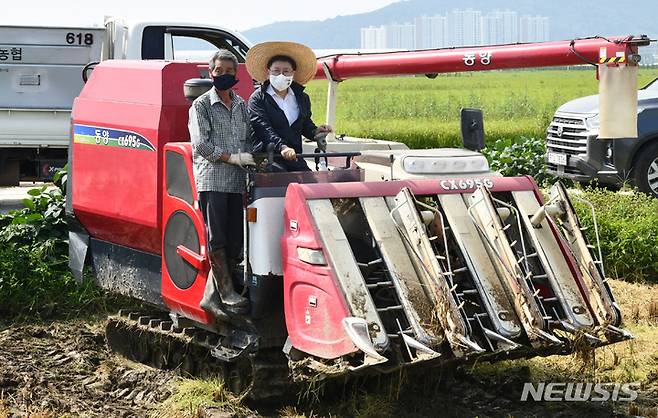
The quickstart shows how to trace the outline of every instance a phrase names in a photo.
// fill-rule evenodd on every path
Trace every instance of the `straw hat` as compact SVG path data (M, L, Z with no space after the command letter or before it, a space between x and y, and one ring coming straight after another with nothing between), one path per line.
M317 69L317 60L315 54L309 47L295 42L273 41L260 43L249 49L246 58L246 67L251 77L261 83L270 78L267 66L268 62L273 56L282 55L288 56L294 60L296 64L294 79L299 84L304 85L314 77Z

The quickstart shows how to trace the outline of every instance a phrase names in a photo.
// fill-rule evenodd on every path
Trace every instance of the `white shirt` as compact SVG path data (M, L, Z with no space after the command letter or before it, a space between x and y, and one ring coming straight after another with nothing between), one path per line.
M267 92L272 96L279 107L284 113L290 125L291 125L298 119L299 115L299 107L294 93L292 89L288 88L285 98L283 98L276 93L271 84L268 87Z

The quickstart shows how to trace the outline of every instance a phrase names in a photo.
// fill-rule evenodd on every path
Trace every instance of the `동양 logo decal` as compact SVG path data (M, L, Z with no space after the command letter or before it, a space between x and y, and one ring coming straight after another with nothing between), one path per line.
M75 124L73 134L75 143L97 145L132 149L148 151L155 151L155 147L148 139L141 135L134 132L108 128Z

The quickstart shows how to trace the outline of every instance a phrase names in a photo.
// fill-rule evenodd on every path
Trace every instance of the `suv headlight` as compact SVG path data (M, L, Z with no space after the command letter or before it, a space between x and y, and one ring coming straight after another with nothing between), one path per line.
M605 162L611 165L613 165L613 144L611 140L606 146Z

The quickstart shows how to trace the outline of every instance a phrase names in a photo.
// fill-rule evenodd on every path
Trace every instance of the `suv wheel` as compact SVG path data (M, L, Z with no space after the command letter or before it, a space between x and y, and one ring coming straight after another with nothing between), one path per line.
M642 150L641 159L636 163L635 170L635 179L637 187L643 192L644 192L658 198L658 143L655 143Z

